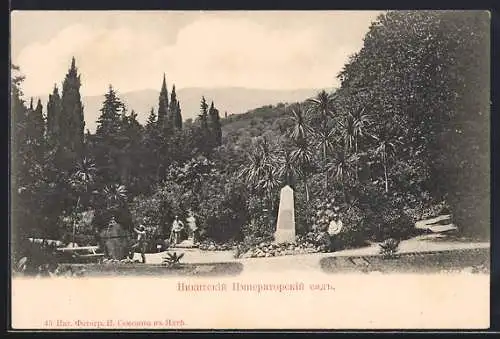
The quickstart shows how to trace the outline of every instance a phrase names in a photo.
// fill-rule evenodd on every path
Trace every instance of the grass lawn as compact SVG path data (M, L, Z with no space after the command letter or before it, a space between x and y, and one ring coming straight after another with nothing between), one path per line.
M321 259L320 265L323 270L328 273L376 272L387 273L423 273L460 272L466 270L472 273L489 273L490 265L490 250L487 248L479 248L477 249L463 249L447 251L397 254L394 258L386 259L379 255L347 256L328 257Z
M181 264L177 267L169 267L158 264L124 263L88 264L65 264L61 265L64 270L71 268L72 272L81 272L78 276L89 277L116 276L210 276L233 275L237 275L241 273L243 269L242 263L233 262L231 263L209 263L191 264L185 263Z

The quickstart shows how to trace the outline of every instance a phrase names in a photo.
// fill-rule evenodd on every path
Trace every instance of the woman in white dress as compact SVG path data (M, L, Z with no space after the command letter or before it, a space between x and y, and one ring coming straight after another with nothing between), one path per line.
M328 231L327 231L330 238L330 249L332 252L337 250L337 235L342 231L343 225L342 221L340 219L339 212L335 211L332 216L332 220L330 222L328 227Z
M196 219L193 212L190 209L189 213L189 217L186 220L191 231L193 244L197 244L198 240L198 228L196 223Z

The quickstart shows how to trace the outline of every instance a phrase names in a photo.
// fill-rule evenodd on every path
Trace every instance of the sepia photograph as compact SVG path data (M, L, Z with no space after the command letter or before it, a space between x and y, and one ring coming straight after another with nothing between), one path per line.
M293 11L32 11L11 11L10 52L10 317L12 330L107 330L274 329L487 329L490 325L490 12L469 10Z

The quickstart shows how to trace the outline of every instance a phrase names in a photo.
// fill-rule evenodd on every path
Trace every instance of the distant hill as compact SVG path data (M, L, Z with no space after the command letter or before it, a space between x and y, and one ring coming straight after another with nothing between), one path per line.
M181 105L183 119L195 118L199 113L200 100L203 95L209 103L213 100L215 105L219 110L221 117L224 117L225 111L228 115L245 113L253 109L267 105L275 105L282 102L286 103L299 102L316 95L321 89L272 90L260 89L254 89L234 87L228 87L226 88L185 88L177 90L177 97ZM143 90L124 93L118 92L118 96L126 103L129 110L134 109L138 115L139 122L145 123L152 107L157 111L159 91L147 89ZM83 97L86 126L91 132L95 131L97 118L100 114L100 109L104 100L104 95L100 96L93 96ZM45 111L48 95L40 97L44 106Z

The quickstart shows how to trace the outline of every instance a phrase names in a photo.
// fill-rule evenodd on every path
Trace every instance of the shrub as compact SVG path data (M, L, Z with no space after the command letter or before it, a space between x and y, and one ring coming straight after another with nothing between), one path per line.
M256 243L255 239L249 239L248 242L244 242L239 244L235 254L236 257L247 258L272 257L277 256L301 254L323 252L327 250L309 241L306 236L299 235L293 243L284 243L278 244L274 243L269 239L264 240L259 243Z
M30 276L35 275L48 276L56 270L59 262L64 259L64 254L57 252L55 245L32 243L27 240L22 243L22 247L19 258L15 264L16 271L19 273Z
M243 237L243 226L248 220L248 216L245 195L240 185L233 177L228 182L222 177L213 177L203 182L199 193L201 198L196 210L199 216L200 238L208 238L213 240L218 243L233 240L241 240Z
M400 241L393 238L391 238L384 240L380 245L379 243L380 250L380 254L385 258L390 258L394 257L394 256L398 250L400 242Z
M212 251L226 251L234 249L234 247L238 244L234 241L230 241L223 243L216 243L215 241L206 239L200 243L199 248L199 249L203 250Z
M364 211L364 230L369 238L374 241L380 241L392 237L402 240L414 236L417 232L414 226L415 221L406 213L405 209L407 202L402 194L395 192L386 193L382 190L373 186L366 185L361 189L359 203L359 208Z
M178 255L176 252L172 253L168 252L166 256L162 258L162 264L167 266L168 267L175 268L179 266L180 266L180 260L183 258L184 254L185 253L182 253Z
M258 246L261 244L270 244L273 240L274 239L270 236L259 236L251 235L252 234L245 236L245 238L235 246L237 246L237 252L241 254L242 254L249 251L249 250Z
M135 197L130 205L131 212L135 225L141 224L145 218L148 224L144 226L152 227L156 229L160 229L162 217L162 211L160 203L160 199L156 196L139 196Z

